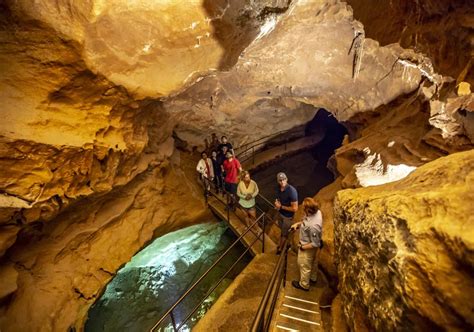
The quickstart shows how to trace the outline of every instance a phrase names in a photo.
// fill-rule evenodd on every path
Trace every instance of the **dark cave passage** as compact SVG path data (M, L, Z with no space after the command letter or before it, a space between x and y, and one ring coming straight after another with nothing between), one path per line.
M289 183L293 185L298 191L298 195L300 203L306 197L313 196L322 188L334 181L334 175L327 166L328 161L336 149L341 146L344 137L347 133L347 129L335 119L332 114L324 109L320 109L311 121L306 125L305 132L306 136L312 135L316 133L324 133L324 138L315 146L308 150L304 150L278 160L266 167L255 171L252 176L259 186L262 195L266 197L271 201L274 197L277 184L275 177L278 172L285 172L289 179Z

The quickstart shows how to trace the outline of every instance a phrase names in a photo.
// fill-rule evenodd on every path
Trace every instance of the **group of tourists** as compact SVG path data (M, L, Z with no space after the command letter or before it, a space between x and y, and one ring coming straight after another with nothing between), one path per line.
M201 154L201 158L196 167L199 175L199 179L202 183L205 190L209 191L212 183L214 184L217 193L222 192L222 193L226 192L229 194L230 200L229 204L231 209L235 210L238 182L239 184L239 173L243 171L240 163L234 155L234 150L232 144L228 141L226 136L222 136L220 141L214 142L215 134L212 134L211 139L212 145L211 158L208 157L208 152L204 150Z
M297 260L300 271L300 279L292 282L293 287L306 291L309 289L311 283L316 283L318 270L317 253L322 244L322 213L313 198L308 197L303 200L304 217L301 221L294 223L294 216L298 208L298 194L296 189L288 183L288 178L285 173L281 172L277 174L278 189L275 194L274 208L278 211L276 221L281 231L280 239L277 248L277 255L281 254L290 233L299 229L299 235L298 256ZM233 145L227 141L227 136L222 136L220 141L217 141L214 133L210 143L211 153L211 158L209 158L207 152L203 151L196 168L206 191L210 191L212 182L217 193L221 192L228 195L229 199L227 208L235 211L237 206L245 214L245 222L247 226L254 224L257 217L255 199L259 193L258 185L251 177L249 171L243 171L242 166L234 154Z

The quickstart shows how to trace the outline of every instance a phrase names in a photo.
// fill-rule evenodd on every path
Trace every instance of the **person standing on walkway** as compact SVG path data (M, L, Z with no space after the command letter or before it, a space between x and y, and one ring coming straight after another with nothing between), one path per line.
M280 227L281 231L280 241L277 250L277 254L280 254L283 249L284 243L288 237L291 227L293 223L293 218L294 214L298 209L298 195L296 189L288 183L288 179L285 173L281 172L277 174L278 190L277 188L276 199L274 205L275 209L279 211L277 218L279 227Z
M233 145L229 142L228 141L226 136L222 136L221 139L221 143L219 145L219 149L222 149L224 146L227 147L227 150L233 153L231 154L235 154L234 153Z
M242 170L241 164L234 156L231 151L227 151L226 155L226 159L223 164L223 170L225 173L224 183L225 189L228 193L230 198L229 204L231 209L235 210L236 197L237 193L238 179L239 174Z
M302 221L297 223L292 226L293 230L300 229L299 238L299 246L297 262L300 270L300 280L293 280L292 283L293 287L307 291L310 286L310 282L316 283L317 279L318 269L317 251L321 246L322 230L323 216L316 202L312 198L306 197L303 202L303 207L305 215Z
M211 180L212 182L214 178L214 174L213 165L211 160L212 159L208 158L206 151L201 153L201 158L198 163L196 167L196 169L199 174L200 181L201 181L205 190L208 191L210 190L210 186Z
M223 190L223 186L222 169L221 167L223 160L221 161L219 160L218 155L216 150L211 151L211 159L213 167L214 175L214 183L216 188L216 192L218 193Z
M241 209L245 214L245 222L248 227L254 223L256 219L255 197L259 194L259 189L257 183L251 179L249 171L243 171L241 174L241 180L238 185L237 191L237 195L239 198L239 204Z

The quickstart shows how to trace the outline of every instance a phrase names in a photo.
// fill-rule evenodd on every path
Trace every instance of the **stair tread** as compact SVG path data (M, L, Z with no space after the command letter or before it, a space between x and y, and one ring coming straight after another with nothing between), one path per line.
M284 301L281 306L280 308L283 310L288 310L300 312L304 312L310 314L316 315L320 316L320 311L317 307L301 305L301 303L296 303L288 301Z
M320 323L320 315L304 312L284 307L282 309L281 307L278 313L278 317L283 316L289 316L294 318L294 320L302 320L307 321L307 324L313 324L319 325Z
M274 329L278 331L284 330L285 329L280 329L277 327L278 325L293 329L294 330L305 332L314 331L322 331L322 329L320 325L315 325L309 324L302 322L297 321L285 317L279 316L275 323L275 327Z

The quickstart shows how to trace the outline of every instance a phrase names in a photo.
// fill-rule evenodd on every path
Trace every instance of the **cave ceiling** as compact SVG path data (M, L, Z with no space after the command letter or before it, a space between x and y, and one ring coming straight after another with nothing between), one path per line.
M154 236L185 224L202 212L201 193L195 189L194 155L176 151L177 141L186 152L203 146L204 138L214 132L228 135L235 146L273 133L306 124L322 106L348 127L362 127L359 139L344 145L336 154L337 170L345 187L363 186L363 176L386 171L388 164L407 164L411 169L447 154L472 148L474 138L474 99L469 83L473 83L472 65L474 20L472 4L469 0L444 1L308 0L108 0L6 0L0 2L0 256L5 264L0 265L0 274L6 281L0 291L0 330L10 326L24 331L40 325L63 331L73 326L82 326L88 308L114 272ZM367 160L360 165L373 168L372 172L353 171L359 156Z
M306 1L271 0L261 1L119 1L112 4L102 1L75 2L42 0L32 4L28 1L9 1L3 14L4 42L0 55L4 72L0 81L5 118L0 128L4 136L27 139L49 144L79 146L86 144L101 144L116 149L126 149L128 144L118 108L138 109L152 101L175 121L177 134L195 144L201 140L203 128L219 132L226 131L239 142L298 125L311 119L318 107L326 107L341 121L350 119L354 114L374 109L418 88L422 81L439 85L446 79L435 73L429 58L410 49L404 49L397 44L382 46L376 41L365 36L364 26L353 18L352 10L345 2L320 0Z

